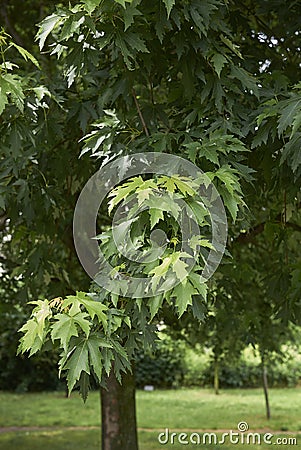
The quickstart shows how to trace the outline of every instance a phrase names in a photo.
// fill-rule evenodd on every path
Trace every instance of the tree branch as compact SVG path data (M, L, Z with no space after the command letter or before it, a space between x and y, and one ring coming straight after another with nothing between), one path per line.
M140 106L138 102L137 96L134 88L133 87L132 92L135 103L139 116L143 129L147 137L150 135L147 127L143 116L141 111Z
M8 216L6 212L5 212L0 215L0 231L3 231L4 230L6 226L6 222L8 218Z
M265 227L266 222L261 222L263 223L258 224L250 229L247 233L241 233L235 240L235 242L245 244L253 242L255 237L263 232ZM280 221L281 215L278 215L276 219L272 223L281 224L281 222L284 226L292 229L295 231L301 232L301 226L297 224L289 222L284 223Z
M264 227L266 222L263 222L253 227L246 233L241 233L235 238L235 242L246 244L252 242L253 242L253 240L257 235L262 233L264 231Z
M7 30L12 37L16 44L21 45L19 46L24 46L24 44L21 38L15 29L10 20L7 11L7 2L4 2L1 6L0 11L0 15L3 17L5 25L7 29Z

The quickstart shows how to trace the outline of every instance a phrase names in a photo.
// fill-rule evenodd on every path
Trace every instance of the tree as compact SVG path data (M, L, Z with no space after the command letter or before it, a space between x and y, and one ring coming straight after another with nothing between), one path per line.
M43 78L36 68L30 77L23 71L4 62L1 75L2 98L1 137L3 152L1 206L10 219L9 230L13 237L11 245L22 243L20 272L34 299L39 290L43 297L63 296L64 300L54 303L37 303L34 314L46 313L41 319L51 330L67 319L73 332L83 335L100 326L95 345L103 338L110 347L102 346L109 362L114 359L116 374L128 365L136 337L144 339L155 331L148 321L159 312L161 299L150 301L147 306L136 301L125 301L126 295L116 294L107 300L102 290L90 289L97 296L92 298L83 294L73 296L80 305L72 310L67 298L71 290L88 291L87 280L80 271L69 239L72 211L83 184L95 170L119 156L152 151L184 156L201 168L215 185L222 198L230 216L229 249L235 255L245 242L250 256L258 246L249 242L256 237L262 240L270 222L276 222L277 228L283 231L274 264L281 273L281 292L287 292L285 302L275 296L274 310L284 320L299 320L300 269L294 239L299 230L299 168L298 151L300 106L298 102L297 72L299 62L297 24L298 2L288 3L286 11L282 2L217 1L138 1L83 0L74 6L60 6L41 22L37 37L41 50L50 41L49 54L39 58ZM178 314L188 309L198 317L197 302L206 305L202 287L184 287L185 270L181 294L175 296L170 305ZM90 353L83 341L77 342L75 351L82 348L87 357L84 371L68 374L71 388L78 375L94 371ZM28 342L37 350L45 337L36 315L28 323L36 339ZM99 233L111 230L105 206L98 221ZM104 306L102 319L85 307L96 300ZM50 211L55 226L45 225L45 217ZM112 319L114 325L112 335L104 329ZM275 269L272 264L262 273L263 279ZM82 144L81 158L78 162L78 139ZM64 167L72 168L72 175L65 177ZM177 185L177 192L187 202L188 191L179 193ZM137 201L139 184L131 193ZM252 215L247 216L244 201L249 205ZM222 284L226 265L219 270ZM82 390L87 381L87 375L82 375ZM247 274L252 289L253 274ZM79 323L73 323L77 314L81 314ZM282 25L283 14L286 22L285 32ZM61 346L68 343L58 337ZM203 223L206 238L209 230ZM73 341L82 337L69 336ZM150 180L142 177L141 184Z
M107 151L108 156L113 155L119 152L118 147L123 151L128 152L126 144L129 138L133 141L131 147L131 152L135 152L138 148L143 150L149 142L149 134L153 132L154 136L151 143L154 150L158 149L159 144L162 150L167 150L168 147L175 148L176 142L180 142L183 149L191 154L194 159L198 151L200 131L196 123L195 128L195 135L192 139L187 131L187 126L183 127L180 109L171 115L169 126L166 120L167 109L171 112L174 107L168 98L169 93L174 87L169 86L164 67L161 68L161 72L152 83L148 91L153 91L153 99L149 103L155 121L152 127L148 124L146 128L145 124L152 121L147 119L147 111L142 111L141 98L138 99L138 95L135 90L142 89L145 83L141 71L135 71L139 74L139 79L133 83L130 62L131 55L127 54L129 47L121 41L120 34L124 32L124 25L115 27L115 23L113 21L115 13L124 15L122 7L117 5L107 4L107 26L112 29L112 35L111 39L115 39L116 43L112 54L111 45L108 49L107 56L104 55L104 61L99 63L108 66L107 73L104 71L105 78L99 81L103 84L104 89L110 89L107 94L104 91L99 99L99 86L95 87L91 92L94 96L93 100L104 102L106 98L112 92L116 92L116 82L122 87L120 76L124 77L122 72L115 74L116 68L125 61L127 67L125 85L121 100L117 98L116 107L120 101L119 113L116 119L112 121L105 113L95 126L95 130L86 137L84 151L88 151L91 147L94 155L101 157L101 153L97 155L98 147L102 140L102 145ZM241 142L235 137L231 135L227 136L222 136L220 132L216 132L205 141L204 147L214 145L216 138L219 143L222 160L222 162L216 161L219 171L207 171L209 177L218 179L224 194L225 202L230 209L233 217L236 215L236 205L241 203L241 197L239 185L239 179L236 169L226 165L223 159L223 154L228 155L227 141L233 143L233 152L237 156L245 149ZM86 50L89 58L94 58L94 51L91 46L80 49L78 44L69 37L67 31L67 35L62 35L63 40L67 39L67 45L71 44L70 51L64 49L60 43L56 45L56 51L64 50L62 56L68 64L68 58L72 58L73 63L79 64L77 68L74 66L71 70L67 69L68 83L74 88L80 92L86 92L93 72L93 59L89 60L89 66L92 62L91 68L91 72L87 73L79 73L77 84L73 85L73 77L76 71L81 69L81 58L86 56ZM56 31L68 30L68 22L73 23L72 28L75 26L75 20L79 27L73 32L81 33L80 27L83 17L85 17L84 27L90 26L88 14L84 14L84 9L80 10L67 11L69 15L69 19L66 15L66 11L60 12L54 18L46 20L42 25L39 35L42 41L49 30L49 24L54 26L62 23L62 28L57 28ZM202 32L202 24L197 32L190 33L186 23L185 14L187 13L191 14L188 7L188 11L181 11L181 15L185 25L183 31L183 36L187 41L191 33L194 40L197 42L198 37ZM190 297L186 300L183 296L183 287L177 296L179 303L181 299L187 303L180 305L180 313L192 300L191 296L197 293L196 288L189 282L187 288L190 286ZM96 35L92 28L85 42L88 46L98 40L101 46L102 36ZM178 59L176 53L172 57L172 63L174 66L174 77L177 77L182 64ZM157 105L160 94L160 85L163 87L166 83L165 105ZM187 88L190 90L189 96L191 97L190 80L178 83L181 91ZM175 256L179 258L172 261L173 266L181 268L183 273L183 267L185 263L179 259L180 254ZM130 110L127 105L128 101L128 86L132 94L131 106ZM154 52L160 49L160 39L153 43L155 47L150 51ZM118 51L117 56L117 60L112 65L111 60L116 50ZM99 72L98 61L96 61L95 76L99 78ZM214 169L214 164L210 162L210 156L209 154L208 169ZM145 136L141 136L139 118L141 121ZM135 37L137 45L141 45L142 40L139 36ZM152 7L148 12L148 6L145 13L152 17L153 13ZM79 59L74 61L74 53L80 51ZM171 126L174 130L169 137L166 132ZM153 64L151 61L145 62L149 64L151 71L154 71ZM99 139L105 130L107 133L105 139ZM209 65L208 77L212 77L212 70ZM133 39L129 31L125 36L129 39ZM206 21L208 28L210 18L208 15ZM204 297L204 289L201 284L201 293ZM143 30L144 21L138 26ZM139 56L138 51L143 50L138 47L135 52ZM180 95L176 101L180 107ZM215 10L215 6L211 6L212 14ZM165 22L169 21L165 12ZM184 111L187 116L186 106L184 106ZM99 9L94 15L100 14ZM142 58L148 55L141 54ZM164 31L158 31L159 35ZM164 53L170 49L164 49ZM108 103L112 102L108 97ZM145 96L150 94L146 91ZM150 46L153 42L149 40ZM143 64L143 60L138 64ZM166 144L166 148L161 146ZM188 68L188 77L190 76ZM125 119L122 117L126 114ZM228 52L230 56L230 48ZM195 283L199 283L196 279ZM36 310L34 314L38 314ZM179 131L176 130L179 126Z

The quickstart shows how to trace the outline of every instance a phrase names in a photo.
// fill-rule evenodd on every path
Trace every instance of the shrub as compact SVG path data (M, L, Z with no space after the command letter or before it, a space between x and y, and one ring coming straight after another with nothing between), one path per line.
M176 387L182 384L183 378L185 371L185 350L182 342L174 341L167 337L164 338L157 342L156 350L152 353L141 350L137 352L135 362L136 384L138 388L142 388L146 385L152 385L157 388L167 388Z
M221 388L253 388L262 386L262 370L261 365L255 358L251 359L247 359L243 356L234 362L221 362L219 368L219 384ZM277 360L273 360L267 365L268 377L268 383L270 387L293 387L297 385L301 378L301 362L297 359L290 358L283 361ZM208 362L202 374L197 374L197 378L190 377L186 375L185 380L189 379L187 386L199 386L208 387L213 385L214 368L212 360Z

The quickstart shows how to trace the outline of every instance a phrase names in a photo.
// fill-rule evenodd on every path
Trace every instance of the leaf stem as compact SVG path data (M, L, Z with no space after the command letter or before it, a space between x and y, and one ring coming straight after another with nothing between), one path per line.
M148 137L150 136L149 131L147 127L141 110L140 107L137 97L136 92L134 88L132 88L132 92L135 103L139 116L142 126L146 136Z

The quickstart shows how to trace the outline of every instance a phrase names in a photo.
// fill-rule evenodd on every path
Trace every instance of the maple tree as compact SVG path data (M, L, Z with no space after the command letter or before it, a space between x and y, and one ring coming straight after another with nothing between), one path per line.
M146 249L152 229L162 229L171 241L162 259L145 273L150 277L161 276L163 283L171 275L181 282L167 294L142 301L127 298L126 292L111 295L95 285L91 287L77 260L71 238L73 209L83 185L94 172L119 156L131 157L138 152L162 152L183 157L200 167L217 189L225 205L229 220L228 250L233 254L233 259L220 266L214 282L228 299L245 305L243 294L237 287L243 278L249 300L256 281L265 299L260 310L264 320L270 313L283 321L300 321L300 261L297 250L300 237L300 87L297 80L300 66L298 19L298 2L267 2L205 0L201 1L83 0L72 5L62 1L56 8L46 7L36 38L42 54L37 51L32 40L26 49L25 31L34 36L30 27L13 26L11 18L19 2L5 7L7 33L2 32L0 42L2 58L0 78L1 144L1 180L0 203L6 233L12 237L2 245L3 255L9 255L14 267L13 276L22 276L22 296L36 302L32 317L22 328L21 351L38 352L46 342L62 348L60 370L66 370L70 390L79 382L85 399L91 374L122 398L123 393L114 376L127 378L129 405L127 412L132 419L132 440L127 441L119 410L111 411L103 389L103 413L119 419L119 437L109 437L108 429L103 430L103 449L137 448L133 394L133 380L122 371L128 369L136 347L152 344L156 336L156 319L166 302L174 314L181 316L186 311L202 321L208 306L206 296L208 285L196 280L201 270L188 274L178 247L179 230L168 214L168 209L157 209L149 200L154 192L168 191L168 184L159 179L137 178L119 187L111 199L112 209L130 194L140 207L143 203L152 213L142 213L141 222L130 229L141 249ZM111 221L108 209L103 205L97 221L104 251L113 259L116 271L136 269L120 259L110 244ZM183 200L193 202L190 181L170 183ZM203 212L199 218L205 236L195 236L203 251L209 251L209 231ZM251 329L251 319L246 308L242 308L241 317L246 327ZM41 2L27 1L28 5L39 7ZM169 226L174 228L174 236L168 235ZM226 283L227 277L232 277L233 283Z

